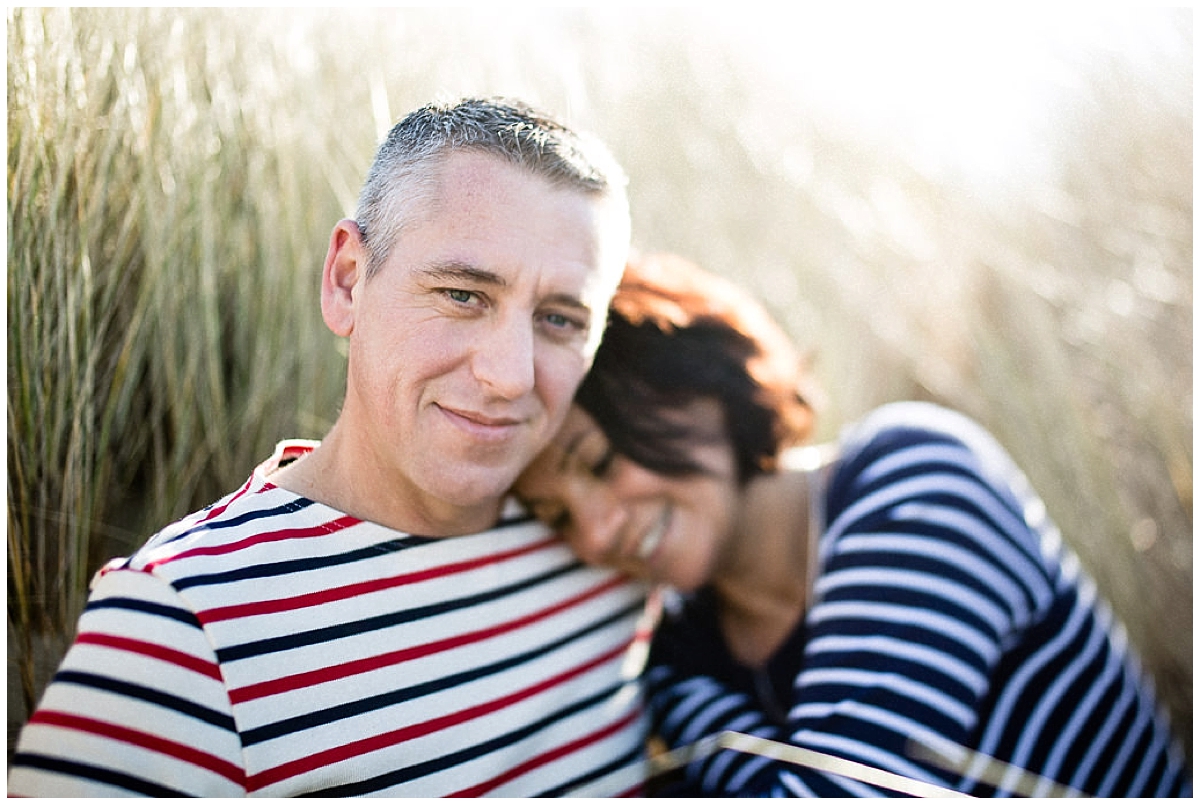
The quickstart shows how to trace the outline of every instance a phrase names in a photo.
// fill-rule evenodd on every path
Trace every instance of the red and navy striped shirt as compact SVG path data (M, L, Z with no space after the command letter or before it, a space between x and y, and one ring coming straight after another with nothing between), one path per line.
M512 508L494 529L478 535L434 539L404 534L344 514L276 487L267 478L283 447L240 490L161 531L131 558L110 564L96 580L72 647L22 734L10 768L9 791L12 795L293 796L546 796L577 793L611 796L639 793L644 723L634 677L645 590L613 573L585 567L540 524Z

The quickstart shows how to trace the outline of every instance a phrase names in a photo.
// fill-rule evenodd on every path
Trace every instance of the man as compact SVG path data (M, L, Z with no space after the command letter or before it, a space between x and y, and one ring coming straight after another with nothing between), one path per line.
M392 796L618 794L635 791L643 733L640 708L622 669L641 609L642 592L615 575L584 568L543 528L506 503L506 489L559 427L595 350L629 246L629 219L623 181L604 149L521 104L472 100L417 110L398 124L381 147L363 188L357 217L334 226L322 276L322 313L330 330L349 341L344 409L322 442L285 442L240 490L162 531L132 557L111 563L97 578L74 644L22 735L8 781L13 795Z

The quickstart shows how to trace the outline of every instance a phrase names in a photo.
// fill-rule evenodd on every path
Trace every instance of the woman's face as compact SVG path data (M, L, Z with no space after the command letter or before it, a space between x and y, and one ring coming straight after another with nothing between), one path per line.
M661 475L613 452L610 443L594 420L580 408L573 405L561 430L516 482L516 492L530 507L535 516L557 529L586 563L612 567L636 578L673 585L681 590L692 590L709 580L721 563L735 519L739 495L734 452L725 432L719 404L706 399L678 412L703 433L715 436L691 447L691 456L709 472L678 477Z

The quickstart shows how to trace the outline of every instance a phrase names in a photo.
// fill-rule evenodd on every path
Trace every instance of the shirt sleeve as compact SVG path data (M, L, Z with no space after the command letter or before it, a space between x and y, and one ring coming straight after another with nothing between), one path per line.
M656 727L669 745L676 748L725 729L798 745L939 786L953 787L956 779L914 759L910 742L966 744L976 727L991 676L1004 651L1053 600L1054 581L1041 557L1041 537L1028 523L1015 496L995 483L971 447L954 438L889 431L877 434L840 469L830 494L832 518L820 543L821 569L807 618L803 662L794 683L786 724L771 723L749 692L691 668L687 630L664 631L648 678ZM709 795L872 796L894 793L843 777L725 749L692 762L685 771L690 783Z
M14 796L188 796L241 797L246 793L241 747L218 661L200 623L170 585L151 574L129 569L116 569L99 576L79 623L77 636L20 737L9 771L8 790Z

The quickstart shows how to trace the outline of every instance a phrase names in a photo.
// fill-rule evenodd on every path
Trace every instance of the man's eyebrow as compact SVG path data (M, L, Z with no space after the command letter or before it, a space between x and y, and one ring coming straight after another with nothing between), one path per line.
M591 307L577 297L567 294L554 294L544 300L547 303L559 304L570 307L576 308L590 315Z
M506 278L496 273L465 263L454 261L444 261L423 266L419 269L420 273L432 280L443 282L458 282L487 285L502 287L508 284Z

